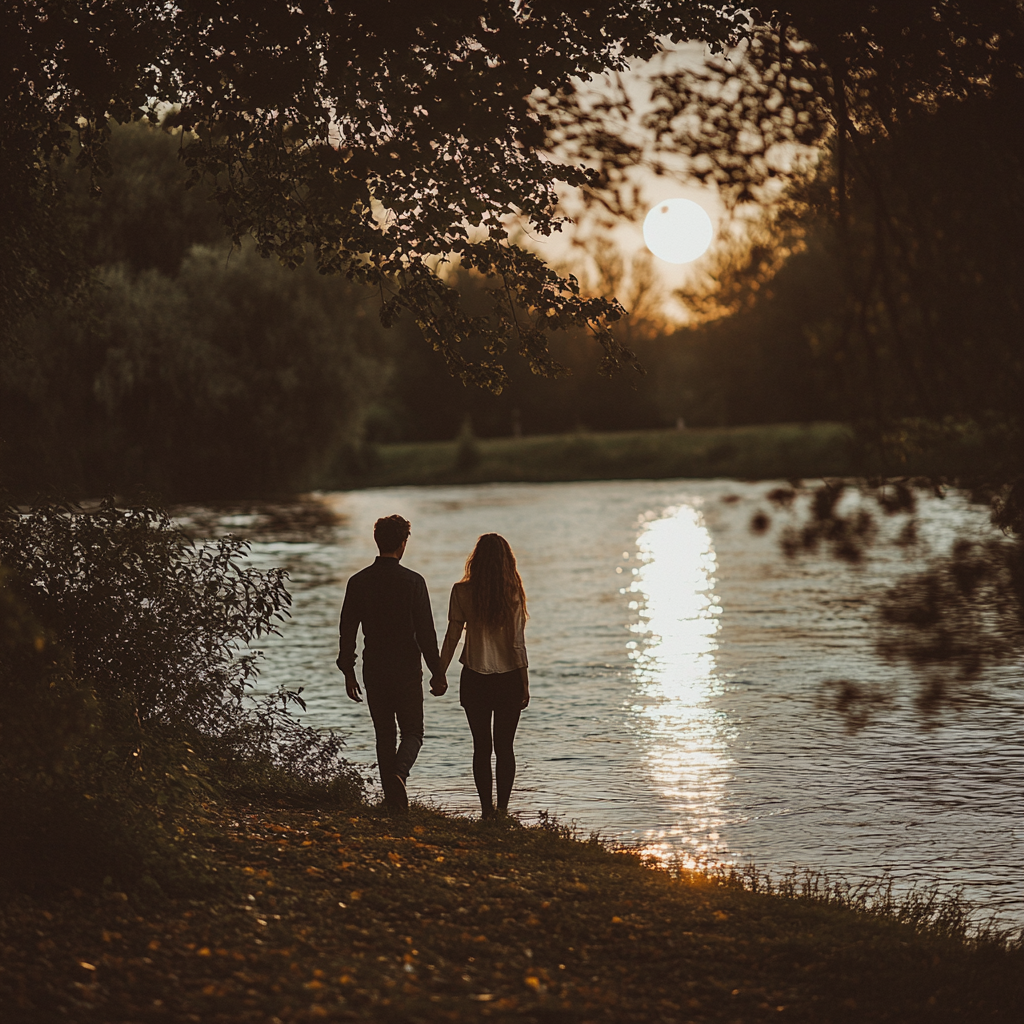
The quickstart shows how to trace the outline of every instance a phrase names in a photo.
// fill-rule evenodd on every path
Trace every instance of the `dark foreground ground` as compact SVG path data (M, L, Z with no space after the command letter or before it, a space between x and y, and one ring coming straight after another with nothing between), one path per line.
M191 893L170 897L153 886L139 893L67 891L43 895L5 894L0 902L0 1020L4 1024L162 1022L434 1021L641 1022L1021 1021L1021 955L995 943L971 945L874 915L797 899L755 894L696 875L678 877L642 866L636 857L566 838L559 830L483 824L416 809L407 819L390 820L365 810L358 815L211 806L196 835L200 879Z

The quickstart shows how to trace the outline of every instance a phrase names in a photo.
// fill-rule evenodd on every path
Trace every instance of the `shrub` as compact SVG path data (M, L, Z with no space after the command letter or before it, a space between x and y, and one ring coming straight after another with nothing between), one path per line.
M305 727L289 713L289 705L303 702L297 692L260 699L251 697L258 656L248 645L283 621L290 601L283 570L260 571L240 565L246 543L231 537L197 547L163 513L147 508L120 509L108 502L89 512L55 504L24 512L8 507L0 511L0 766L6 782L0 794L0 856L8 874L99 876L147 869L167 854L170 826L178 814L212 789L233 790L310 801L349 802L360 798L361 781L340 757L340 738Z

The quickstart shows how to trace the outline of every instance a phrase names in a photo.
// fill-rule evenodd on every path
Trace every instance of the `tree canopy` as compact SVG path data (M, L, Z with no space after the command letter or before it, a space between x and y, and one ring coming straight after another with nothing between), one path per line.
M668 70L655 81L646 147L691 177L715 186L729 203L765 202L780 194L773 183L793 176L792 154L801 146L829 152L832 177L810 203L833 216L852 244L850 325L870 362L880 315L903 378L914 411L942 413L920 368L932 351L920 341L938 330L944 354L956 349L959 338L1020 317L1012 296L1020 263L1001 273L970 225L962 202L947 219L951 195L964 188L933 173L936 162L998 170L995 225L1012 234L1021 221L1021 136L1007 120L1021 107L1023 17L1015 0L902 0L894 3L789 1L783 9L705 0L616 0L598 5L572 0L554 6L508 0L428 0L400 13L378 0L333 3L323 0L80 1L12 0L0 14L4 98L0 184L9 211L0 261L7 322L74 278L75 260L50 220L51 158L71 154L102 183L109 121L146 117L181 127L182 157L193 179L208 184L231 237L253 236L260 252L296 265L311 251L318 266L377 286L385 325L406 311L461 379L499 390L508 381L498 357L512 346L538 374L560 374L545 340L553 329L586 329L601 342L605 373L637 363L608 327L623 314L615 299L587 296L573 277L556 273L510 237L513 228L543 236L562 229L557 190L570 188L615 209L615 192L645 155L626 138L612 108L580 101L587 79L629 67L673 43L698 39L721 56L702 71ZM491 280L489 313L468 313L438 268L452 256ZM975 332L963 315L978 300L1001 311ZM462 351L466 340L483 341L487 357L474 364ZM943 360L947 391L958 375L958 360ZM950 186L932 203L922 201L921 189ZM952 261L944 218L958 224ZM967 155L954 139L963 129L972 132ZM963 290L980 273L987 288ZM863 212L852 226L849 211L859 200Z
M75 150L78 163L102 172L108 119L157 118L172 104L193 181L211 180L221 217L234 239L251 233L261 253L296 265L311 247L319 268L379 285L385 324L408 309L429 342L463 379L500 390L505 373L493 359L474 365L460 355L459 342L475 335L495 357L514 344L537 373L557 374L562 370L549 356L544 335L553 328L586 327L600 340L608 373L636 361L607 328L622 312L617 302L584 296L573 278L560 276L508 239L510 217L542 236L559 230L555 186L582 187L596 176L584 165L553 160L548 144L549 120L536 96L573 90L575 81L652 55L665 39L701 38L718 50L739 40L745 20L735 7L718 3L620 0L596 6L576 0L554 6L493 0L428 0L400 12L379 0L333 3L322 0L203 0L71 3L56 0L14 0L3 12L5 100L4 145L9 198L46 188L46 160ZM5 275L14 284L8 298L27 308L66 255L37 249L45 203L22 205L21 223L10 225ZM489 317L469 317L436 270L451 255L495 280Z

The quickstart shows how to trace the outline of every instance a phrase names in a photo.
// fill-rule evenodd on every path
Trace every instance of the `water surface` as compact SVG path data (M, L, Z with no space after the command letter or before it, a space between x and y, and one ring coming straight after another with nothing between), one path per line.
M528 820L545 810L603 836L688 862L743 863L749 860L778 874L798 865L860 880L889 872L901 888L915 884L961 887L968 898L1006 923L1024 923L1021 859L1024 699L1020 665L993 674L973 698L927 724L913 704L914 685L905 670L882 661L873 653L870 596L912 565L903 549L882 543L869 563L854 571L823 555L788 562L772 538L753 536L747 526L770 485L720 481L633 481L386 489L326 495L342 523L304 538L255 541L252 556L258 565L285 565L291 574L294 608L282 636L268 641L261 687L303 686L311 722L343 730L351 760L372 764L373 733L366 707L349 702L336 667L337 617L347 577L373 559L372 521L399 512L414 524L405 563L427 577L439 638L444 632L448 592L480 532L504 533L516 551L529 598L528 644L533 697L517 738L518 776L512 807ZM457 697L458 665L452 666L446 698L426 698L426 742L409 783L411 797L465 813L478 810L470 773L471 739ZM895 698L855 733L822 699L825 680L844 679L881 686ZM934 501L922 507L923 535L939 545L957 528L983 529L983 516L954 500Z

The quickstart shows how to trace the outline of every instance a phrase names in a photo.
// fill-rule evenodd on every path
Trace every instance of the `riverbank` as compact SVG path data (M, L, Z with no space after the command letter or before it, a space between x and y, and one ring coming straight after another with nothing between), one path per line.
M189 839L202 867L194 890L173 896L158 891L5 895L0 906L0 1019L21 1024L67 1020L82 1024L341 1021L714 1022L969 1022L1017 1020L1021 1004L1021 954L995 944L974 944L887 918L808 900L756 894L693 873L678 877L642 866L639 858L568 838L561 830L474 822L416 808L408 818L390 820L371 811L318 813L253 806L207 806Z
M728 478L745 479L812 478L854 475L857 470L851 431L841 424L819 423L601 433L575 432L570 434L482 439L466 436L450 441L377 445L368 451L366 471L354 480L345 481L343 487L465 484L491 482L541 482L618 479Z

